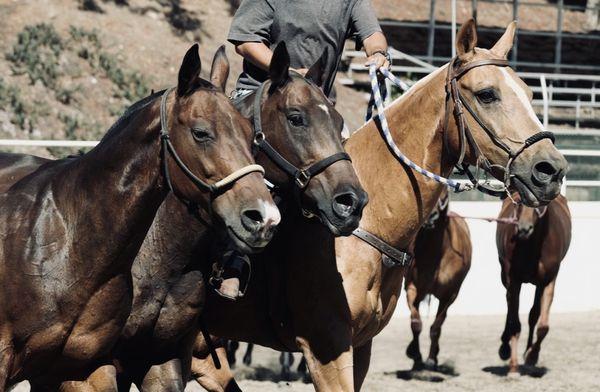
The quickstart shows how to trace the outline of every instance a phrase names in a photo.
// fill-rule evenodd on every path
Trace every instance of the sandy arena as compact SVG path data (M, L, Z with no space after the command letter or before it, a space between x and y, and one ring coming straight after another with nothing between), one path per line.
M543 344L538 368L529 370L528 375L508 379L505 375L507 369L497 355L505 316L449 316L442 332L440 362L445 369L445 373L423 372L414 373L410 371L412 363L405 355L404 351L411 337L409 324L407 318L395 318L375 340L371 367L362 391L442 391L446 392L463 391L507 391L514 392L529 391L576 392L600 391L600 311L591 312L552 314L550 321L550 332ZM242 389L248 392L262 392L288 390L293 391L314 391L312 385L297 381L289 383L279 381L278 353L262 348L256 348L254 360L256 368L252 369L242 365L236 369L237 378ZM521 315L523 329L520 341L520 352L524 351L527 329L527 315ZM423 356L428 352L428 336L424 331L421 341ZM186 391L202 391L197 385L190 383ZM237 352L240 363L245 345ZM433 316L424 320L427 327L431 323ZM427 314L427 307L423 306L423 315ZM300 358L297 354L295 366Z

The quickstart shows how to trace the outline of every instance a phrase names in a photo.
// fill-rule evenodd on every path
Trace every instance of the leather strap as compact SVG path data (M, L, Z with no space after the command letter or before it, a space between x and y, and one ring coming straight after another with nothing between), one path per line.
M413 256L407 252L402 251L395 248L371 233L359 227L353 231L353 235L370 245L379 251L384 255L391 259L387 263L384 257L383 260L384 264L389 267L396 266L405 267L409 266L413 258Z

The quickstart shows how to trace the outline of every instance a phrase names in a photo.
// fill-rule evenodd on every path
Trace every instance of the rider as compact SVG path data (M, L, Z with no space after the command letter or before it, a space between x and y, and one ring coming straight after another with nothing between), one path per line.
M235 45L236 52L244 58L243 71L237 81L236 89L232 94L232 99L240 98L257 89L268 77L268 71L273 53L272 49L280 42L285 41L290 57L290 66L300 74L305 75L309 66L319 60L324 51L328 53L324 74L324 93L331 98L333 94L333 84L340 62L345 40L353 36L362 44L367 56L366 64L374 63L379 67L389 67L390 63L387 41L383 34L373 9L370 0L243 0L234 17L229 33L228 40ZM218 292L223 296L234 299L238 296L242 271L249 263L248 257L234 251L226 253L220 273Z

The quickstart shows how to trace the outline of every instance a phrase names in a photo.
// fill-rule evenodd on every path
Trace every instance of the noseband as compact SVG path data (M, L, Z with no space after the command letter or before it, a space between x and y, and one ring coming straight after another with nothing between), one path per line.
M498 197L506 195L512 177L511 170L512 164L525 149L545 139L549 139L554 143L555 139L554 134L548 131L542 131L533 135L525 140L520 148L514 150L499 138L497 134L485 124L472 108L464 99L458 87L458 80L471 70L478 67L491 65L508 68L509 64L506 59L489 59L470 62L464 66L456 66L460 59L456 57L449 63L446 81L446 105L444 127L444 140L446 148L449 152L448 127L450 112L449 106L452 101L454 108L454 113L459 132L459 139L460 151L456 165L460 172L465 173L476 188L487 194ZM506 166L492 164L485 156L476 141L466 121L463 107L468 112L489 137L493 143L507 153L509 158ZM504 189L499 190L482 184L477 180L480 166L488 172L495 168L504 172ZM465 152L467 142L474 153L477 162L475 176L471 171L468 164L464 163Z
M322 172L330 166L339 161L344 160L351 161L350 156L345 152L336 153L319 161L304 169L301 169L294 165L281 155L267 140L262 128L262 119L261 114L263 93L267 82L263 82L257 90L255 94L253 109L254 137L254 146L261 151L279 168L284 172L293 180L294 192L299 202L300 200L300 195L307 187L311 179Z
M174 193L166 157L167 153L171 155L178 166L186 176L199 190L210 193L212 198L224 192L225 188L229 187L237 181L251 173L258 172L264 175L264 169L261 165L253 164L249 165L235 171L219 181L211 184L204 181L196 176L181 159L177 153L170 139L167 118L167 109L166 104L169 93L175 89L171 88L166 90L162 96L160 106L160 116L161 128L160 137L162 145L162 154L163 170L169 190ZM181 199L189 206L195 205L195 203Z

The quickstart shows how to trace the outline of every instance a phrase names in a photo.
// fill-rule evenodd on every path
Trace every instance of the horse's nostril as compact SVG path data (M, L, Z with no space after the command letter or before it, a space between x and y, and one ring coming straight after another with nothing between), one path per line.
M358 198L354 193L348 192L335 196L333 202L333 210L335 214L342 218L346 218L352 214L356 208Z
M535 164L532 173L533 179L540 185L542 185L550 183L558 172L558 170L551 162L547 161L542 161Z
M264 219L260 211L252 209L242 211L242 223L245 228L250 231L254 231L258 230L262 227Z

